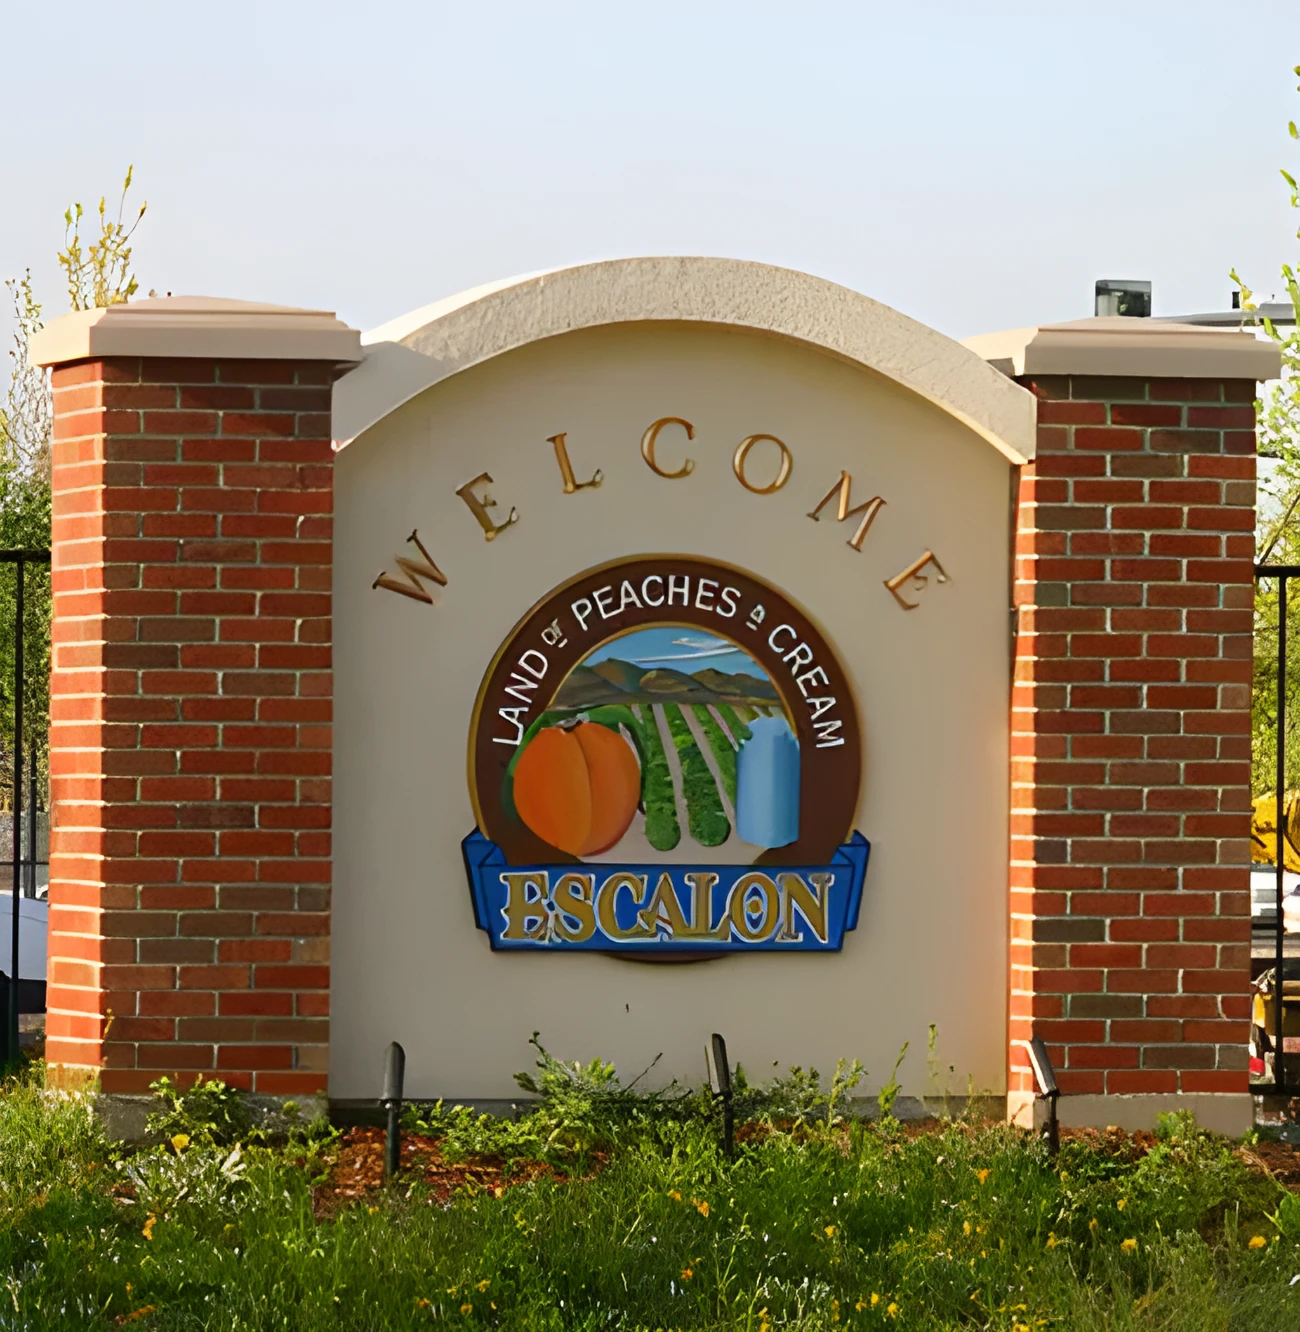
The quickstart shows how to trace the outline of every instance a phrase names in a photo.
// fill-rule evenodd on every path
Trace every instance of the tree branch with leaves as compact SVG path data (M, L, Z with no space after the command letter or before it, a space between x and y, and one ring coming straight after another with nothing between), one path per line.
M1230 276L1240 289L1242 309L1254 315L1254 324L1278 346L1283 373L1256 402L1258 456L1273 463L1260 471L1258 486L1263 502L1257 506L1256 563L1300 564L1300 280L1297 275L1298 264L1282 264L1281 278L1296 317L1288 334L1259 311L1253 292L1233 269ZM1279 597L1276 579L1257 584L1255 607L1255 650L1252 710L1252 783L1255 794L1271 791L1276 781L1275 764L1278 725L1277 706L1277 655L1280 626ZM1286 786L1294 786L1300 777L1300 724L1288 725L1285 740ZM1300 598L1293 597L1288 606L1287 627L1292 662L1300 661ZM1286 684L1286 709L1296 723L1300 721L1300 670L1291 669ZM1290 206L1300 212L1300 188L1294 173L1282 167L1281 174L1290 192ZM1294 119L1287 124L1291 141L1300 141L1300 132ZM1292 71L1300 77L1300 65Z
M29 272L6 283L15 309L9 385L0 406L0 548L47 549L51 540L51 474L52 402L48 372L30 362L30 341L42 326L42 306L36 299ZM132 169L127 170L115 216L109 213L105 198L99 199L97 233L83 241L82 228L86 213L79 202L65 212L64 248L57 255L65 274L71 310L81 310L126 302L139 288L131 270L132 238L147 208L142 204L128 225L127 199L132 183ZM49 701L50 577L48 567L33 565L26 570L24 626L24 709L26 742L37 752L42 790L47 782L47 742ZM8 808L13 780L15 621L15 565L0 566L0 809Z

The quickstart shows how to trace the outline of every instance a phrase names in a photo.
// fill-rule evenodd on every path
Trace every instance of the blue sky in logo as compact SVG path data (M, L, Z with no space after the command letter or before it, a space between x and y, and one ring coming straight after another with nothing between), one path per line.
M688 674L707 667L730 673L740 672L767 678L767 673L747 653L726 640L710 635L703 631L677 626L666 626L636 630L605 643L584 659L584 664L591 665L613 658L635 663L648 669L659 667L678 670Z

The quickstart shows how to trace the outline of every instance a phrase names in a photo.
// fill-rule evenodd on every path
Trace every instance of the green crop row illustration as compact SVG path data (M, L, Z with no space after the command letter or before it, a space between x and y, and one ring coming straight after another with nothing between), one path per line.
M683 791L691 835L699 844L708 847L721 845L730 836L731 826L723 809L716 781L678 704L670 703L662 707L681 767Z

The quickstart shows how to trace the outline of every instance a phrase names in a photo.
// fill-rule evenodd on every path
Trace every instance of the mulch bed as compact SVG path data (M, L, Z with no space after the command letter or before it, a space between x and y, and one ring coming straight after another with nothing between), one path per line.
M400 1162L402 1188L418 1182L427 1189L429 1202L445 1204L457 1190L484 1191L500 1197L509 1186L546 1179L562 1182L566 1177L543 1162L508 1162L502 1157L479 1156L467 1161L449 1162L443 1158L437 1137L403 1132ZM351 1204L378 1193L384 1186L385 1130L359 1126L344 1133L325 1180L313 1192L314 1210L319 1220L330 1216Z
M475 1157L466 1161L449 1162L443 1157L437 1137L403 1132L400 1179L403 1190L418 1182L423 1186L431 1203L445 1205L457 1191L488 1192L499 1198L511 1186L545 1180L564 1182L567 1176L542 1162L509 1162L499 1157ZM313 1192L314 1209L319 1220L331 1217L344 1208L377 1195L384 1187L384 1129L358 1126L343 1134L325 1180ZM1300 1193L1300 1147L1285 1142L1265 1141L1238 1150L1248 1167L1270 1175L1289 1190ZM1115 1157L1134 1162L1145 1156L1157 1140L1151 1132L1062 1128L1062 1139L1077 1141ZM771 1130L757 1123L739 1126L736 1137L740 1142L761 1140ZM938 1120L907 1123L904 1132L910 1137L938 1130Z
M1271 1175L1277 1182L1293 1192L1300 1193L1300 1149L1291 1143L1262 1141L1252 1147L1240 1149L1243 1159L1253 1167Z

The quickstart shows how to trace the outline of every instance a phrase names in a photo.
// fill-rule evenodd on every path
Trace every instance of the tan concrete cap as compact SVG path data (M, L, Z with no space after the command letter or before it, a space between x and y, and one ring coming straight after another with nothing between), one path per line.
M962 344L1008 375L1068 375L1269 380L1281 376L1281 359L1277 346L1248 332L1130 317L1104 316L974 336L963 340Z
M808 274L748 261L704 257L654 256L603 261L497 281L430 305L364 334L365 361L334 386L334 427L339 444L347 444L405 402L452 375L526 344L580 329L635 322L693 322L741 328L805 343L893 380L962 422L1016 464L1035 456L1036 400L957 342L864 295Z
M51 322L33 337L29 353L33 364L52 366L80 360L127 356L136 357L317 360L352 366L362 359L359 332L337 319L332 312L213 297L171 296L145 299L67 314Z

